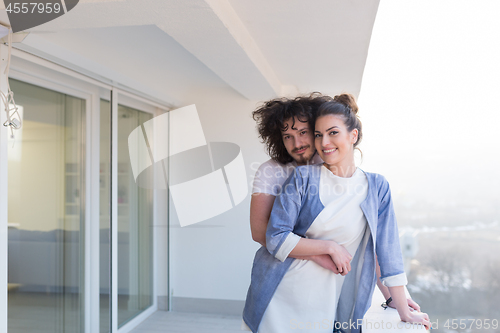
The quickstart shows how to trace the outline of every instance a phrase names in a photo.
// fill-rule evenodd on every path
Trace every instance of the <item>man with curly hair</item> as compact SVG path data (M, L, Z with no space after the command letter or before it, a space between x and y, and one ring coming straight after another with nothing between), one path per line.
M266 230L273 204L276 197L281 191L281 186L297 166L301 165L322 163L323 162L316 152L314 144L314 124L315 114L321 104L334 100L330 97L315 92L307 96L302 96L291 99L287 98L279 98L268 101L252 113L253 117L257 124L259 135L266 147L268 153L271 158L260 166L256 173L253 184L250 212L250 218L252 237L255 241L266 247ZM298 257L296 258L312 260L323 267L339 274L336 266L329 255L321 255L319 256ZM339 246L339 251L346 251L343 247ZM349 272L339 273L344 275Z

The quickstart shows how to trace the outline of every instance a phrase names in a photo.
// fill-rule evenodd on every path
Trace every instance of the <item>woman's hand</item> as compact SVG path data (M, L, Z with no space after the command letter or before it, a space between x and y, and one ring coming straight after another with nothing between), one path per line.
M328 253L335 264L339 273L344 277L351 269L350 261L353 259L351 255L344 246L338 244L338 243L331 241L331 245L329 253Z
M310 260L311 260L322 267L326 269L331 271L336 274L339 274L336 264L335 264L330 256L326 254L322 255L316 255L311 257Z
M408 314L403 318L401 318L402 321L410 323L419 324L423 324L427 330L429 330L431 326L430 320L428 315L426 313L414 311Z
M352 257L348 251L342 246L331 240L323 240L315 239L301 238L296 245L288 255L289 257L311 259L307 257L326 255L330 257L337 270L338 274L345 275L351 270L350 261ZM319 264L323 267L325 266Z
M407 298L407 303L410 309L410 311L416 310L416 311L420 312L420 307L413 299L409 298ZM396 308L394 302L390 302L388 306L395 309Z

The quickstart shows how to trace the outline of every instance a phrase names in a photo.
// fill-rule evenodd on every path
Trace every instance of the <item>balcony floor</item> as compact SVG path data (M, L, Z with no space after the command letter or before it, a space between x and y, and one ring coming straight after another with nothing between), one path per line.
M157 311L141 324L131 331L131 333L156 333L160 332L173 333L223 333L241 333L240 327L242 321L241 316L234 316L211 314L204 314L181 312L175 312Z

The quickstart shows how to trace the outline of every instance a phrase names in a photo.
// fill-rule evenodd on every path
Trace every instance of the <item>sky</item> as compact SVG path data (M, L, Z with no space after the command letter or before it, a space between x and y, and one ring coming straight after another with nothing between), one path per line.
M363 125L364 138L360 147L363 152L363 160L360 166L365 170L383 174L389 180L394 195L400 199L409 198L431 202L440 202L444 205L480 201L500 205L500 62L500 1L422 0L381 0L371 40L359 98L360 115Z

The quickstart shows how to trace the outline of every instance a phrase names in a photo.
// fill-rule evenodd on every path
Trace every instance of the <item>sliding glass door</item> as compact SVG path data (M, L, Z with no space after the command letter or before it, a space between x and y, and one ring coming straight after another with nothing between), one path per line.
M10 333L25 332L83 332L84 315L84 284L85 204L85 183L86 179L85 160L85 119L86 101L81 99L15 80L10 80L23 122L22 129L14 132L14 138L9 138L8 160L8 328Z
M118 325L122 326L153 304L153 278L152 274L153 268L153 239L152 235L153 217L153 190L139 187L135 182L131 167L129 151L129 135L135 129L152 118L151 114L119 104L118 109L118 231Z
M111 265L110 250L111 202L111 138L111 105L109 101L100 99L100 141L99 176L99 310L99 324L99 333L105 333L110 332L111 322L110 312L111 306L110 269Z
M153 237L152 233L153 217L153 190L139 187L135 182L132 171L128 146L130 133L143 123L152 118L152 114L122 105L118 105L117 164L117 245L117 295L118 327L122 326L153 305ZM100 248L100 333L109 332L110 310L109 296L112 292L109 287L110 271L110 220L111 208L110 201L111 189L110 164L111 158L110 141L111 110L109 101L101 100L100 105L101 120L100 135Z
M37 63L39 59L32 62L13 56L10 83L22 122L22 128L1 136L0 141L9 147L0 146L2 156L7 156L7 168L1 169L2 175L7 174L8 183L0 182L0 188L8 197L7 213L0 216L1 225L7 224L8 288L8 333L42 332L59 333L101 333L127 331L156 309L154 282L154 271L153 190L139 187L132 172L129 150L129 137L132 131L154 117L158 109L146 100L99 82L55 70L52 63L49 69Z

